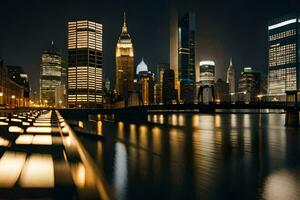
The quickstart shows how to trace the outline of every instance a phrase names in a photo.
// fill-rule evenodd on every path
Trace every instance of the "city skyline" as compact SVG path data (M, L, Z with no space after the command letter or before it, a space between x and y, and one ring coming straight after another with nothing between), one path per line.
M144 56L148 58L150 71L155 71L156 64L169 61L168 26L169 18L168 11L169 5L167 1L147 2L142 3L133 1L121 2L115 6L110 3L105 3L97 9L84 5L83 9L79 8L83 5L79 0L77 4L73 6L65 13L66 3L59 4L57 13L49 13L45 11L48 17L43 17L42 6L51 5L36 3L26 4L13 2L5 3L5 7L17 10L24 7L28 7L29 12L15 13L14 17L9 17L4 11L0 14L3 25L9 27L8 31L0 33L1 42L0 55L8 65L21 65L29 75L31 87L37 85L37 80L32 74L38 73L39 59L39 54L46 49L49 42L53 39L59 48L62 50L64 58L66 57L66 39L67 21L74 18L91 19L104 24L104 65L103 65L105 77L112 79L114 72L114 45L119 33L119 25L124 11L126 11L132 35L135 39L136 48L136 60L140 60ZM196 9L197 20L197 38L199 38L196 44L196 66L201 59L212 59L216 61L216 77L223 78L229 58L233 56L234 64L238 74L244 66L251 66L256 70L267 73L267 46L266 44L268 20L290 12L297 12L297 7L300 3L293 1L287 1L284 5L274 4L273 8L268 10L267 3L260 3L245 1L243 2L233 1L226 3L221 3L215 6L210 3L205 3L201 4L195 1L189 1L189 4L202 5L199 9ZM203 17L209 9L217 11L215 15L209 15L211 18ZM255 13L250 13L251 8L256 8L256 4L258 5ZM22 28L23 33L21 38L19 34L18 28ZM113 10L114 14L113 16L105 10ZM30 12L31 9L37 9L36 13ZM31 49L31 52L26 51L29 45ZM151 15L154 10L157 15ZM16 24L13 27L9 24ZM240 19L235 19L237 15ZM222 23L218 20L222 18ZM239 25L238 29L234 28ZM35 28L38 25L39 29Z
M106 0L24 1L11 0L3 5L0 14L0 110L0 199L102 199L106 200L201 199L229 200L234 199L300 199L300 30L300 1L263 2L256 0L203 1L195 0Z

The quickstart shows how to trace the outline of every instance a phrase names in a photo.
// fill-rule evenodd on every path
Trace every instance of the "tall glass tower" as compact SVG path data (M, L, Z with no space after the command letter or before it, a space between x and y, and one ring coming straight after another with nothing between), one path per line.
M86 20L80 21L74 21L68 23L68 59L67 76L68 82L67 86L68 104L69 107L98 107L102 105L103 92L102 91L102 60L103 62L102 53L102 39L103 31L102 24Z
M134 51L132 41L127 29L126 20L126 16L124 12L124 18L121 35L119 37L116 48L116 83L115 88L118 95L122 95L120 96L126 101L130 92L133 92L134 88Z
M299 90L300 86L299 80L300 76L299 69L300 48L299 50L300 42L300 32L299 34L300 26L300 19L298 15L288 15L283 17L272 20L269 22L268 31L268 40L269 58L268 81L268 93L272 100L285 101L285 91L295 91Z
M170 68L175 71L175 82L180 81L180 99L184 101L189 103L194 101L195 85L195 42L196 20L194 12L186 12L183 14L179 14L179 15L172 13L171 19L170 30Z
M61 84L61 69L62 71L61 62L61 57L60 53L55 50L53 42L52 43L51 48L48 50L43 52L42 57L42 59L40 69L40 103L43 105L54 106L55 104L55 87Z

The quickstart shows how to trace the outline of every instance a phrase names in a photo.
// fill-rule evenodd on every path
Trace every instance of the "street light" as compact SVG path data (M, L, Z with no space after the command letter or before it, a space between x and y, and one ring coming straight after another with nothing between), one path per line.
M17 96L13 95L12 94L11 99L13 99L13 102L11 103L16 104L15 100L17 98L15 97ZM14 107L16 106L14 105L13 105Z
M48 100L44 100L45 107L46 105L47 107Z
M260 102L263 96L262 94L258 94L257 97L259 100Z

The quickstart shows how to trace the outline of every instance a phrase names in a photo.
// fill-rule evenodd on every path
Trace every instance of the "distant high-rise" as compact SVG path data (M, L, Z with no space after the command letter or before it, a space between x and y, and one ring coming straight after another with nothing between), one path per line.
M134 91L134 51L132 41L127 29L126 20L126 16L124 12L124 20L121 34L119 37L118 42L116 48L116 82L115 87L117 94L121 96L126 102L130 94Z
M55 104L55 87L61 84L61 73L62 69L61 64L61 56L59 52L55 50L53 42L50 48L42 53L42 59L40 69L40 103L43 105L54 106Z
M188 12L181 15L180 13L178 16L177 12L172 11L171 15L170 32L170 68L174 70L175 74L175 78L176 86L178 81L180 82L180 88L175 88L180 91L180 99L186 102L191 102L194 100L195 68L195 36L196 26L195 22L196 20L194 12Z
M203 103L207 103L215 101L214 100L214 94L215 74L215 62L210 60L205 60L200 62L200 87L198 93L198 100Z
M221 80L223 79L218 79L215 84L214 88L215 98L217 103L226 102L227 102L230 100L229 96L230 98L229 91L229 83L226 83L228 82Z
M168 104L172 103L172 101L177 99L177 96L175 88L175 75L174 70L170 69L165 69L163 75L163 85L162 89L163 97L163 102L164 104Z
M67 78L68 82L67 86L68 104L69 107L97 107L101 106L103 101L102 80L103 74L102 69L103 65L102 42L103 31L102 24L86 20L68 22L68 57Z
M248 102L252 102L257 100L257 96L260 92L260 88L261 76L259 72L257 72L253 71L251 67L245 67L243 71L240 76L239 83L239 91L238 100L241 101Z
M160 63L157 65L157 69L156 80L154 92L155 94L155 103L162 103L163 101L162 93L163 81L163 77L164 71L170 68L169 65L169 64L164 63Z
M111 89L111 83L109 79L106 79L105 84L105 91L106 93L110 93Z
M137 68L136 73L138 77L139 85L139 95L142 105L148 105L153 103L154 101L154 74L150 71L148 71L148 67L142 58L142 61L138 64Z
M230 59L230 63L228 68L227 71L226 83L230 84L229 85L229 93L235 93L235 70L232 63L232 59Z
M163 76L164 70L169 69L170 69L169 64L165 63L160 63L158 64L157 65L157 70L156 79L159 84L162 84L163 82Z
M269 63L268 76L268 94L271 98L273 100L285 101L285 91L294 91L299 90L300 86L300 76L299 65L300 53L299 55L300 47L300 31L299 15L288 15L286 16L269 21L268 32Z

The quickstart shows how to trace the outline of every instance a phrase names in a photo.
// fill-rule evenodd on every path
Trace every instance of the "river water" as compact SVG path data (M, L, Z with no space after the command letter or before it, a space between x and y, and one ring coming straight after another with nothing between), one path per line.
M105 136L106 140L102 142L81 136L82 142L104 175L113 192L117 199L268 199L273 200L290 199L300 199L300 129L284 127L285 115L278 113L249 114L241 113L220 113L215 115L201 114L180 114L154 115L148 116L148 123L139 125L134 123L112 122L78 119L83 121L85 127L89 132Z

